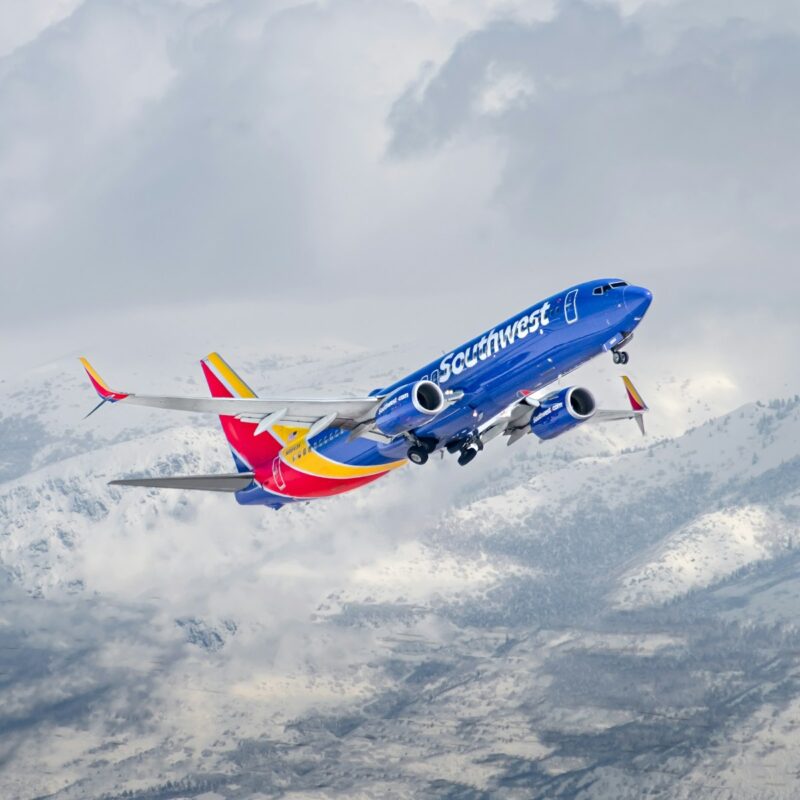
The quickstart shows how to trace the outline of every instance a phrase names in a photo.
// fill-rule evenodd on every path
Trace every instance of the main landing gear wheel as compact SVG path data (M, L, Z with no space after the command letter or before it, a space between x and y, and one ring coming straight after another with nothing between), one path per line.
M407 458L415 464L422 465L427 462L429 455L427 448L417 445L415 445L410 447L407 453Z
M629 355L625 352L619 351L613 351L613 360L615 364L619 364L623 365L628 363L629 359Z
M462 449L458 459L459 465L464 466L471 462L477 455L479 451L477 447L470 445Z

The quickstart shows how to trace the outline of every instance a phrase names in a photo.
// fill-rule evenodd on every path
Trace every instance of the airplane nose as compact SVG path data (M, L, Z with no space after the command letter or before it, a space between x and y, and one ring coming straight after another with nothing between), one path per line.
M647 289L643 287L630 285L624 288L623 297L623 301L625 306L628 311L636 312L637 316L644 316L652 301L652 293Z

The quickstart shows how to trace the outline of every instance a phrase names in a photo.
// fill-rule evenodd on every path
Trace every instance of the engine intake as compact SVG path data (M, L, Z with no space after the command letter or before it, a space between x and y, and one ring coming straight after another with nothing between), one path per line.
M530 424L531 431L539 438L543 440L553 439L591 418L596 410L596 404L593 396L587 389L580 387L570 387L549 395L542 399L539 406L532 416Z
M423 380L413 384L408 384L397 389L384 399L376 414L375 425L378 430L386 435L393 436L409 431L428 422L446 407L445 397L439 385L429 380Z

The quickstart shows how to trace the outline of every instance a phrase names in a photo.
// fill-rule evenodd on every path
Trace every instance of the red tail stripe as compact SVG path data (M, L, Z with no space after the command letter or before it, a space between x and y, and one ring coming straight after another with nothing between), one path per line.
M201 361L201 365L212 396L213 397L232 397L233 395L208 366L205 361Z

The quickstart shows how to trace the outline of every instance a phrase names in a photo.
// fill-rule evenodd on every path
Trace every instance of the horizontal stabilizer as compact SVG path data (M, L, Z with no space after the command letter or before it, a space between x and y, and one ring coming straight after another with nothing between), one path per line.
M225 492L234 492L245 489L252 483L254 475L252 472L239 473L151 478L121 479L110 481L109 485L131 486L153 488L175 488L180 489Z

